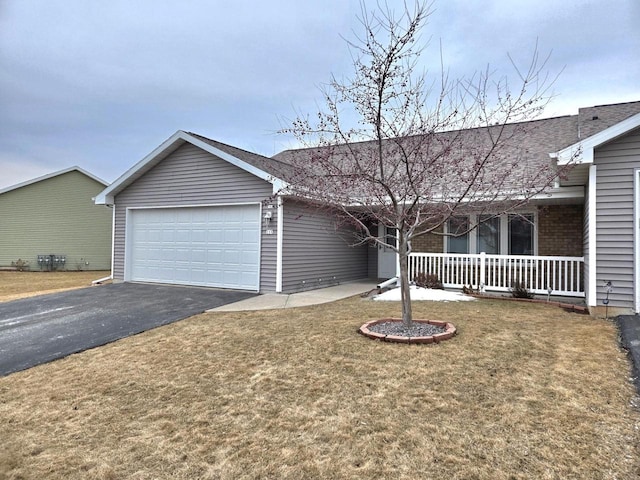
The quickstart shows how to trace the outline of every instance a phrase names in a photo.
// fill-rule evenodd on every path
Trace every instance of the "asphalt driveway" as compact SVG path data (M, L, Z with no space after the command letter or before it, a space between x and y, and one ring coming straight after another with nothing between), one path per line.
M632 374L634 383L640 396L640 315L628 315L618 316L616 320L620 333L621 344L627 351L630 357L633 369Z
M122 283L88 288L0 303L0 376L22 370L160 326L174 322L219 306L245 299L257 295L254 293L228 290L160 285Z

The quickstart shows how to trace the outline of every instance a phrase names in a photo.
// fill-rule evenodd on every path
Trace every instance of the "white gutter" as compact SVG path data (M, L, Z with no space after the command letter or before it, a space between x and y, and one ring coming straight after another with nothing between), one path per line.
M111 271L109 276L98 279L91 282L92 286L97 285L109 280L113 279L114 264L115 236L115 216L116 210L115 205L104 205L112 209L112 226L111 259Z

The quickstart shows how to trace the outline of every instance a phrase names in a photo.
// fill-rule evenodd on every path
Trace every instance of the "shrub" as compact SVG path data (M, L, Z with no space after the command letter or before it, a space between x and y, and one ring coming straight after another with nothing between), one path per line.
M21 272L29 269L29 262L23 260L19 258L18 260L14 262L12 260L11 265L15 267L17 271L21 271Z
M474 289L472 285L467 286L463 284L462 291L465 294L471 295L479 293L479 291L478 289Z
M435 274L426 274L423 272L419 272L413 279L414 282L418 287L444 290L444 287L442 283Z
M512 283L510 291L514 298L532 299L534 298L534 294L530 292L525 283L516 281Z

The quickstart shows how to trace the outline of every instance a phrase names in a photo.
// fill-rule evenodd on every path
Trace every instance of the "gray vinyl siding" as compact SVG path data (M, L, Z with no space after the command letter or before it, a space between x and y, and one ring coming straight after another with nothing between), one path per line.
M261 257L260 280L260 288L261 292L275 292L276 288L277 243L277 234L278 230L277 217L277 207L275 200L266 202L263 206L263 213L267 211L271 211L272 215L268 225L263 220L261 238Z
M597 229L596 233L597 243L596 256L597 280L597 301L600 306L606 291L601 287L605 281L612 280L614 288L608 306L633 309L634 303L634 168L640 168L640 129L637 129L596 150L594 160L597 167L597 206L596 219Z
M188 206L264 202L272 196L271 184L191 144L184 144L116 196L115 200L116 210L114 244L114 278L121 281L124 277L126 214L127 207L149 207ZM276 235L266 235L266 227L263 222L261 241L261 290L275 291L275 279ZM268 227L276 231L276 214Z
M337 231L333 218L326 212L306 207L298 202L288 201L284 203L283 248L283 291L289 293L349 281L368 278L368 246L351 247L349 240L353 239L353 229L343 226Z
M40 270L37 256L53 254L66 256L65 270L109 270L111 265L111 236L112 210L104 205L95 205L92 199L104 189L105 185L75 169L67 172L0 194L0 267L9 266L18 260L28 261L30 270Z
M378 248L374 245L370 245L368 249L368 278L373 279L378 279Z
M561 186L582 186L588 183L589 165L575 165L568 169L564 174L564 178L561 179Z

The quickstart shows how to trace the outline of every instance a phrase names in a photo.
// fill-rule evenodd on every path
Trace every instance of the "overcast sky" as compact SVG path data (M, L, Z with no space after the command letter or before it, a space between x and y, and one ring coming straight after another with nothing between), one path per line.
M291 140L275 132L297 111L315 113L320 97L318 87L332 75L349 75L351 60L342 36L351 37L359 10L358 0L236 0L232 1L210 0L0 0L0 188L76 165L111 183L180 128L267 156L292 146ZM557 96L543 116L576 114L579 107L640 100L640 0L434 0L433 13L421 37L432 42L422 58L426 66L437 70L439 63L438 47L442 43L445 64L455 76L468 76L490 64L496 71L511 75L507 53L524 63L530 59L537 40L542 55L552 52L548 69L554 74L565 68L553 89ZM389 0L390 5L401 5L401 0Z

